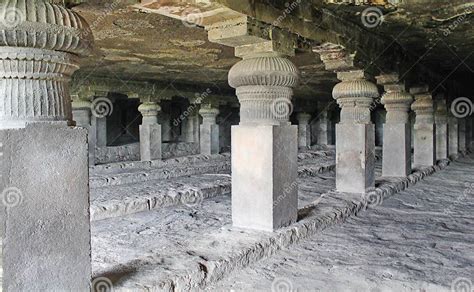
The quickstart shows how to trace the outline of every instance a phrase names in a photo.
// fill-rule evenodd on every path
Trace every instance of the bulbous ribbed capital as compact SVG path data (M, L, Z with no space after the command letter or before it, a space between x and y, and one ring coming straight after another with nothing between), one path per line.
M220 113L219 109L210 107L204 107L199 110L199 114L204 117L205 116L216 116Z
M333 98L337 100L343 98L376 98L380 95L378 89L376 85L366 80L352 80L350 81L344 81L339 83L334 87L333 92Z
M0 46L23 47L43 49L66 52L80 55L84 55L90 52L93 44L93 37L90 29L88 25L79 15L72 11L56 4L52 4L45 0L5 0L0 3L0 14L3 18L0 22L0 31L2 35L0 39Z
M299 70L291 61L285 58L273 56L269 56L267 57L260 57L245 59L239 62L230 69L229 76L229 83L231 87L236 88L243 86L280 86L293 88L299 83Z
M382 96L381 100L382 104L386 105L391 104L405 104L410 105L413 101L413 96L406 92L387 92Z
M141 116L156 116L161 109L161 107L155 102L144 102L138 107L138 111L143 115Z

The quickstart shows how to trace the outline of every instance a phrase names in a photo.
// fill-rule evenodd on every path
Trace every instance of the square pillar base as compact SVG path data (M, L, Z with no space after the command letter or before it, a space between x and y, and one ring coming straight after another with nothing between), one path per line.
M356 193L366 193L367 189L375 186L375 126L372 124L357 124L341 123L336 126L336 189L341 192Z
M219 154L220 150L219 133L219 126L216 124L203 124L200 128L200 150L201 154L211 155L212 154Z
M140 153L141 161L147 161L158 160L162 158L162 140L161 125L157 124L153 124L149 125L140 125L139 129L140 133Z
M382 172L382 176L387 177L405 177L411 174L411 130L409 124L395 124L385 123L383 130L383 153Z
M297 166L297 126L281 126L263 125L259 126L247 125L232 126L232 217L234 227L270 231L290 225L297 220L298 203Z
M436 126L436 158L437 160L448 159L448 127L447 123L437 123Z
M435 128L435 124L424 124L415 124L414 129L414 167L419 167L432 166L436 164L436 147L435 134L436 136Z
M301 147L307 147L311 146L311 130L309 125L298 125L298 146Z
M2 200L0 200L0 215L3 246L3 288L7 291L90 291L91 273L91 246L88 160L87 129L63 127L57 126L46 124L28 124L25 129L0 130L3 156L1 163L1 182Z

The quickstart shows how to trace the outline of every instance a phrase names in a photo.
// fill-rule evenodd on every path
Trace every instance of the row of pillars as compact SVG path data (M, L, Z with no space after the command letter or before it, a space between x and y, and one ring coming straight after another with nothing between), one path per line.
M171 129L169 125L170 121L160 124L158 117L161 108L158 102L151 101L147 101L140 104L138 110L142 116L142 123L139 128L140 155L141 161L149 161L162 159L162 147L163 139L168 136ZM185 123L184 128L184 134L186 142L200 144L200 153L208 155L216 154L220 153L219 127L217 124L217 117L220 113L218 109L210 104L203 104L199 110L199 114L203 119L203 123L199 126L199 116L194 114L190 114L181 122ZM93 104L89 98L77 99L73 99L72 106L72 114L77 126L82 127L87 129L89 134L89 165L95 165L95 146L106 146L106 116L97 118L93 114ZM197 106L192 107L193 111Z

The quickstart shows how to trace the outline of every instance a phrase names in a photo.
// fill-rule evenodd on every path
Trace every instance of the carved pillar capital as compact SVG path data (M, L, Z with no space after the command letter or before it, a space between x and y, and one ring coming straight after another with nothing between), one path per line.
M308 125L311 118L311 115L305 112L299 112L296 117L298 121L299 125Z
M299 70L291 61L281 56L269 55L268 56L260 55L255 57L251 56L242 60L232 67L229 73L229 83L231 87L236 88L237 95L241 106L240 114L241 116L241 124L268 124L277 125L289 123L289 117L292 111L293 107L292 103L293 89L299 82Z
M429 92L429 88L426 84L421 86L418 86L410 88L410 92L415 98L415 102L411 105L412 110L416 112L416 123L434 123L434 109L432 96Z
M204 104L205 105L202 105L200 111L199 109L199 114L202 116L203 120L203 124L210 124L215 125L216 123L216 119L220 112L219 109L211 107L213 106L209 104Z
M387 123L408 123L409 117L410 106L413 101L413 96L406 92L405 85L399 78L398 74L389 74L385 75L381 75L377 77L378 84L384 86L385 93L383 95L381 101L385 107L387 111L387 117L386 119Z
M158 122L157 118L158 112L162 111L161 110L161 107L155 102L144 102L138 107L138 111L142 114L143 117L142 124L157 124Z
M0 123L3 128L23 128L27 123L36 122L72 122L72 110L68 84L72 75L79 67L79 56L87 54L91 49L93 41L92 34L87 24L84 20L75 13L44 0L29 1L27 6L17 1L13 1L0 5L0 14L14 10L23 17L14 23L6 21L0 23L0 31L3 36L0 40L0 87L2 91L0 95ZM19 92L17 88L26 88L24 92Z

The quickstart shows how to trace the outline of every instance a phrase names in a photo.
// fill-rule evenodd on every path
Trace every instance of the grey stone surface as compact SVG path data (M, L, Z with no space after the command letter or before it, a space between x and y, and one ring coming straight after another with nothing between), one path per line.
M444 161L439 167L432 167L417 171L404 179L384 180L378 181L378 188L369 195L340 193L329 191L335 187L334 173L299 179L299 219L296 224L273 233L247 231L231 228L231 210L230 197L226 196L212 198L202 201L199 206L184 206L136 214L129 216L92 222L93 235L92 239L94 276L99 277L107 277L113 281L116 291L142 291L146 290L163 291L194 291L215 283L233 271L245 267L315 234L332 225L339 223L371 206L417 182L445 165Z
M463 119L459 119L458 130L459 130L458 135L459 135L458 139L459 145L459 151L463 153L465 153L467 149L466 138L466 120L464 117Z
M410 125L402 123L398 124L392 123L388 123L384 125L384 144L383 149L384 153L383 158L383 166L382 175L388 177L404 177L410 174L412 162L411 157L411 144L410 140L411 138Z
M375 128L373 124L359 124L341 123L336 126L336 141L340 141L336 145L336 189L341 192L358 193L365 193L367 189L373 187L375 182L375 175L374 171L375 159Z
M458 126L458 122L457 118L453 117L449 117L448 119L448 123L449 147L448 153L450 157L452 156L457 157L457 156L459 152L459 139L458 130L459 132Z
M448 127L447 123L436 123L436 159L440 160L441 159L446 159L449 157L448 154Z
M162 157L162 143L161 138L162 140L161 126L158 124L148 124L144 125L140 125L139 129L140 131L140 159L143 161L149 161L163 158Z
M414 162L414 167L418 167L434 165L436 162L436 156L435 125L432 123L415 123L414 128Z
M80 128L71 128L39 123L29 125L24 129L0 131L4 158L2 162L2 185L1 224L5 227L3 237L3 287L5 291L89 291L91 275L88 173L88 161L87 130Z
M452 163L445 171L436 174L391 198L370 211L349 219L343 224L329 228L297 245L284 249L275 256L265 259L242 270L235 271L226 279L207 288L211 291L274 291L279 283L283 291L378 291L382 292L421 291L470 291L468 287L464 290L452 287L457 279L474 280L472 272L474 259L472 253L474 235L472 210L474 206L471 174L474 170L474 160Z
M296 221L297 213L297 186L296 182L297 172L297 155L298 151L297 142L297 126L251 126L241 125L232 127L232 203L233 225L237 227L271 231L290 224Z
M220 150L219 131L219 126L216 124L206 124L208 123L200 125L200 153L209 155L214 154L218 154Z

